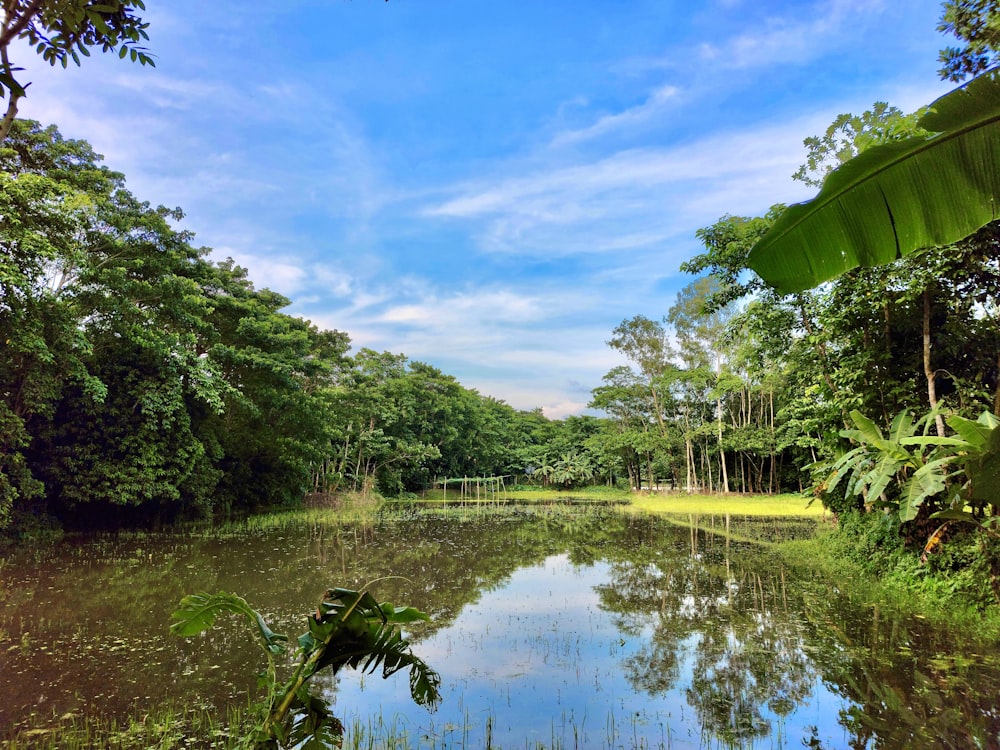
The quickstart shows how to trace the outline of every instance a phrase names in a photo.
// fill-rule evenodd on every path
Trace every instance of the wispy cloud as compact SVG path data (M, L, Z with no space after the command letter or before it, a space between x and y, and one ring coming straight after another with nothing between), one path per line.
M768 197L761 187L790 182L788 178L802 158L803 121L764 126L757 130L715 134L678 147L625 150L595 161L457 186L454 197L424 209L425 216L479 222L483 250L556 255L607 251L654 244L681 231L693 231L693 223L729 212L766 209ZM775 188L773 203L781 191Z
M555 148L579 143L611 134L627 131L646 124L660 117L671 103L677 98L680 89L671 85L663 85L653 91L645 101L638 105L617 113L603 115L590 125L583 128L567 130L556 135L550 145Z
M661 316L686 281L677 266L701 248L693 232L728 213L749 215L808 196L808 190L789 178L804 158L803 138L822 131L840 111L862 111L878 98L908 109L928 102L942 89L907 67L907 61L936 50L933 28L939 0L891 3L886 0L810 0L765 3L737 0L681 4L638 3L630 12L628 34L609 28L602 13L532 13L539 23L523 24L523 7L469 3L407 10L406 4L336 3L309 16L317 23L297 27L302 3L175 0L149 9L157 68L141 68L98 54L78 69L52 71L28 48L17 53L33 82L22 112L93 144L140 198L186 209L184 228L249 269L251 280L292 298L291 311L323 327L347 331L356 344L428 361L470 386L524 408L541 406L555 418L581 410L603 374L620 361L604 343L615 323L637 313ZM825 85L799 92L794 87L813 76ZM508 12L523 46L510 44ZM297 28L294 43L274 29ZM905 24L882 31L888 17Z
M884 0L830 0L813 5L811 12L802 13L803 5L793 4L788 7L800 11L793 16L789 14L771 16L764 22L763 27L749 30L718 43L705 43L699 46L699 55L702 61L711 63L718 68L738 69L791 63L803 65L827 53L831 45L838 44L842 33L857 33L857 27L868 19L877 17L883 9Z

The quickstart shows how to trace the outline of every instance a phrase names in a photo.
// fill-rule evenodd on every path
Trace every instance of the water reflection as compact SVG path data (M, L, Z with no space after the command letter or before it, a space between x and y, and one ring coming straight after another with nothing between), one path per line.
M434 620L415 631L416 651L444 676L445 703L433 717L410 703L404 680L348 677L321 685L349 724L383 721L439 747L542 744L570 747L820 747L827 748L998 747L1000 676L997 651L969 653L959 637L859 604L818 577L788 570L764 549L719 535L730 519L688 518L685 526L603 510L505 509L494 513L387 514L374 523L343 525L330 519L280 523L231 534L76 540L8 555L0 572L0 737L31 717L100 710L123 714L193 694L208 707L243 702L262 660L237 626L216 628L211 639L178 640L166 635L168 614L185 592L237 591L265 614L277 630L297 636L315 597L330 584L354 588L380 577L377 597L423 608ZM732 519L731 530L745 536L795 533L794 527Z

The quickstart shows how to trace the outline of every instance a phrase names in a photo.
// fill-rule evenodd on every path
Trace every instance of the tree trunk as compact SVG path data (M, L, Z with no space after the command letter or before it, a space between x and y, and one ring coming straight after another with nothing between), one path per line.
M998 382L995 390L994 399L994 415L1000 417L1000 378L998 378ZM997 360L997 364L998 372L1000 372L1000 353L998 353Z
M723 434L721 398L719 398L716 405L717 413L719 456L721 470L722 492L729 495L730 489L726 461L723 446Z
M769 409L770 435L771 473L770 491L773 495L777 490L777 477L775 445L775 424L774 401L774 390L772 384L769 390Z
M935 381L936 373L931 367L931 343L930 322L931 304L930 289L925 289L923 293L923 319L922 323L923 343L923 364L924 372L927 382L927 389L930 408L935 411L938 406ZM937 432L939 437L945 437L945 427L943 417L936 413L935 418Z
M7 87L8 105L2 120L0 120L0 145L6 140L18 110L19 95L8 86ZM0 61L2 64L0 71L12 76L12 71L7 52L6 42L0 51ZM5 38L8 34L8 30L5 23L4 34Z

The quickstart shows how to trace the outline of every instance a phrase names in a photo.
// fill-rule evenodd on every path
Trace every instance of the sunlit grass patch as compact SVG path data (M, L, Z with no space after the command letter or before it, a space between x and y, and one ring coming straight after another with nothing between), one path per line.
M463 496L459 490L450 487L446 492L441 489L425 490L416 502L427 503L482 503L515 502L527 504L538 503L566 503L570 504L591 501L605 503L612 502L627 503L632 495L629 491L602 486L574 489L532 488L519 487L515 489L508 489L497 492L480 490L478 497L474 487Z
M631 506L639 510L660 514L744 515L778 517L785 516L823 517L826 513L820 503L815 502L807 507L808 500L799 494L763 495L755 495L719 494L715 495L687 494L672 494L632 495Z

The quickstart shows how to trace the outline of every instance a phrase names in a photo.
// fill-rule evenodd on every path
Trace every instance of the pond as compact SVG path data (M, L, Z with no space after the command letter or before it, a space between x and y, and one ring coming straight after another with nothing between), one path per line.
M135 716L156 705L202 705L225 715L226 705L244 705L264 660L238 620L220 621L207 637L181 640L167 634L169 614L187 592L239 592L278 631L296 637L322 591L331 586L357 588L377 578L376 598L419 607L433 618L408 630L417 653L442 675L443 702L436 714L411 704L405 673L389 679L347 673L316 684L354 735L406 737L406 748L602 748L960 748L1000 746L1000 649L969 651L959 636L852 598L849 585L788 567L765 546L733 538L783 538L811 532L815 522L709 518L657 519L605 509L510 507L486 511L386 512L373 521L345 524L329 514L273 516L229 530L199 533L80 538L9 552L0 563L0 737L73 715Z

